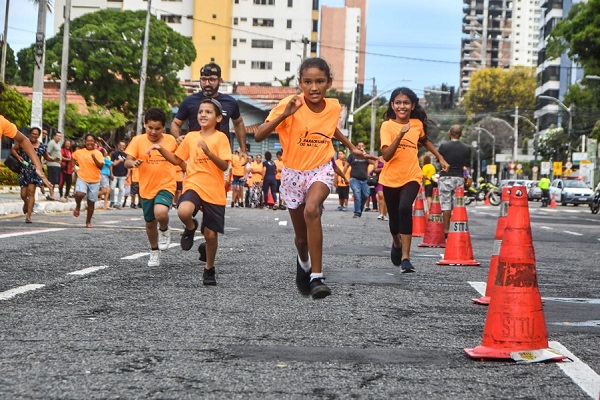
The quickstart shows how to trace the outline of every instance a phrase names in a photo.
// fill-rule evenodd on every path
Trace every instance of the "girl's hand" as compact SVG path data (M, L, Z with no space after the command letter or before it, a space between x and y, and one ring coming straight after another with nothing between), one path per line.
M150 146L146 152L147 156L148 155L150 154L152 150L158 150L162 147L158 144L153 144L151 147Z
M358 158L370 160L378 160L378 157L374 155L369 154L355 147L352 151L352 155L353 154Z
M439 161L443 171L446 172L449 170L450 166L446 161L447 160L443 159L441 160L437 160Z
M286 117L291 115L295 113L304 103L301 97L302 96L297 95L293 97L292 97L286 106L284 113Z
M204 140L200 140L198 143L198 146L206 153L208 149L206 142Z
M410 128L410 122L402 126L400 133L402 135L406 133Z

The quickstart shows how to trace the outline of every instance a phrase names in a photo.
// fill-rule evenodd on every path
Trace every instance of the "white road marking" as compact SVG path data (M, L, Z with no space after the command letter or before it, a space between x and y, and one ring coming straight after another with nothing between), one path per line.
M128 256L120 258L123 260L128 260L137 259L146 256L147 256L151 253L145 252L141 253L138 253Z
M123 222L120 220L111 220L109 221L104 221L101 223L106 224L117 224Z
M89 274L103 269L108 268L108 266L97 266L95 267L90 267L75 271L69 273L66 275L72 275L81 276Z
M2 292L0 292L0 300L7 300L12 298L20 294L30 291L36 290L45 286L44 284L29 284L27 285L21 286L16 288L10 289L6 291Z
M53 232L65 230L67 228L48 228L50 229L45 229L29 231L15 232L14 233L0 234L0 239L27 235L31 235L43 233Z
M591 304L600 304L600 299L588 298L565 298L547 297L543 297L544 300L560 302L578 303Z
M570 358L574 362L567 362L557 363L558 367L569 377L586 393L593 399L595 400L600 398L600 376L586 364L583 362L560 343L552 340L549 344L551 348Z
M486 288L486 282L467 282L482 296L486 295L485 294Z
M577 236L583 236L583 234L575 232L569 231L563 231L564 233Z
M553 230L554 228L546 226L542 226L539 228L549 230Z

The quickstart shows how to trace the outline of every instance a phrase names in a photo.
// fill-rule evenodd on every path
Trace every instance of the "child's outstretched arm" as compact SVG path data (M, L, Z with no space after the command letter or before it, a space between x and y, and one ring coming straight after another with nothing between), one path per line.
M337 127L333 136L338 140L353 153L356 157L369 160L377 160L378 158L377 156L362 152L362 151L357 149L343 134Z
M199 148L200 146L204 152L209 158L217 167L223 171L227 170L229 166L229 162L220 158L209 149L204 140L200 140L198 144Z
M259 142L265 139L272 134L280 123L288 117L295 113L304 103L300 96L293 96L290 100L286 106L282 114L281 114L274 119L266 122L260 125L257 132L254 136L255 141Z
M175 165L179 165L185 172L186 163L181 159L169 150L165 149L159 144L154 144L145 152L148 154L154 149L159 151L160 154L168 161L172 164Z

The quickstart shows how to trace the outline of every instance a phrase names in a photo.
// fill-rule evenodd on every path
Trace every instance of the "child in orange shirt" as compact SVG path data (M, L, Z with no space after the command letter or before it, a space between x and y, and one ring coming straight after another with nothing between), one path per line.
M206 244L202 243L199 248L201 261L207 261L203 273L203 285L216 285L216 277L214 264L218 245L218 233L224 233L224 217L227 201L225 188L223 183L225 174L232 157L228 136L216 129L222 118L222 106L218 101L212 98L208 98L201 101L198 111L198 121L201 127L201 131L192 131L187 134L174 154L170 150L158 145L153 146L168 160L175 165L180 165L187 172L183 185L183 191L177 208L179 217L185 226L181 239L181 249L188 251L193 245L195 232L199 226L205 238ZM194 217L202 209L202 221L200 225Z
M169 228L169 211L172 204L176 189L176 168L157 151L153 150L155 146L159 146L170 151L175 151L177 147L176 139L170 135L164 135L164 129L166 122L166 115L162 109L156 108L151 108L145 112L144 118L145 134L134 137L125 150L127 157L124 167L137 169L139 173L139 196L142 207L147 235L151 248L150 257L148 263L148 267L158 267L160 263L160 250L168 250L171 240L171 232Z
M260 126L254 138L258 143L276 131L278 132L283 152L283 165L280 194L287 205L295 232L295 244L298 252L296 282L298 289L302 295L310 295L314 299L321 299L331 294L330 288L323 282L322 263L322 249L323 239L320 213L324 202L331 190L334 177L332 162L332 136L340 141L358 157L372 158L356 149L337 128L341 108L337 99L324 98L325 94L332 84L332 77L329 65L322 58L308 58L300 65L298 82L303 94L290 96L282 100L270 113L265 123Z
M416 95L410 88L402 87L394 90L391 95L383 124L380 129L380 137L382 156L385 162L380 174L379 181L383 188L383 192L389 215L389 227L393 240L390 256L393 264L401 267L401 273L416 272L410 261L410 251L412 235L412 205L418 193L422 179L422 173L418 158L418 144L422 145L435 156L445 171L450 167L427 137L428 122L426 113L419 103Z

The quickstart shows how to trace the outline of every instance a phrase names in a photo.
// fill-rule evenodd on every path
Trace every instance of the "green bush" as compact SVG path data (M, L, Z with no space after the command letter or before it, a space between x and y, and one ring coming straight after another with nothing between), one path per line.
M16 174L10 170L2 163L1 165L0 163L0 186L19 186L18 174Z

